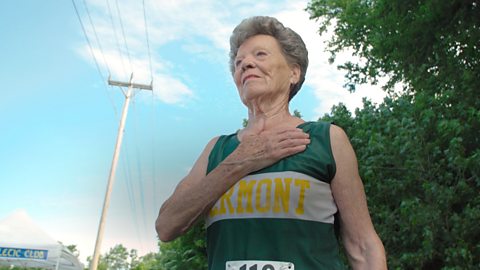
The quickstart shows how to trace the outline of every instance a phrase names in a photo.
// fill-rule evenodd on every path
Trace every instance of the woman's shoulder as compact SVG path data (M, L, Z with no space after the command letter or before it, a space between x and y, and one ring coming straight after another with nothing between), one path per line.
M330 127L333 126L332 123L324 121L308 121L299 125L298 128L302 128L304 131L309 133L312 135L329 135Z
M333 122L321 121L323 120L320 120L316 121L305 121L297 126L300 126L298 127L304 126L308 126L323 127L323 126L327 127L334 124Z

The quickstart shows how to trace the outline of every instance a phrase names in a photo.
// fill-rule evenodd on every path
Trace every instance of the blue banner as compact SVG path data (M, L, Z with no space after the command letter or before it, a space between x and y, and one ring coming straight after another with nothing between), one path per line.
M48 254L48 250L26 249L20 248L0 247L0 257L12 258L27 259L43 260L47 260Z

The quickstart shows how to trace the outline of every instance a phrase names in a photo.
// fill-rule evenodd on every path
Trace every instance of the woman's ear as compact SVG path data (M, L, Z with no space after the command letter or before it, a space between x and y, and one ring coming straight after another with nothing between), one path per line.
M299 65L297 64L293 64L291 67L291 72L290 83L293 84L297 84L299 82L300 78L301 70Z

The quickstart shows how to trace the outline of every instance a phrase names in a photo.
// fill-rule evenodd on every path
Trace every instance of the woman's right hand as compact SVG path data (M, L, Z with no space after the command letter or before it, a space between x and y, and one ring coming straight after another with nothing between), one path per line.
M237 164L247 166L249 172L253 172L269 166L284 158L304 151L310 142L309 135L299 128L283 128L281 129L267 131L263 131L258 134L250 133L246 133L242 134L241 141L239 145L233 153L227 157L223 163L228 164Z

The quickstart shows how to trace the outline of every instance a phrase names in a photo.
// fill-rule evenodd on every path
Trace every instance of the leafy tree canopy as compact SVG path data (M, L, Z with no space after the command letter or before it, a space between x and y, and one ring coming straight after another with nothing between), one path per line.
M480 61L480 7L477 0L458 0L448 1L426 0L421 1L411 0L312 0L307 7L312 19L317 19L320 23L320 34L324 33L332 24L334 34L329 43L329 50L334 61L336 53L348 48L363 59L362 63L347 62L339 66L347 71L348 86L353 90L356 83L377 82L378 78L387 75L391 76L390 82L386 85L386 89L391 89L397 81L404 83L409 91L427 91L431 94L436 93L441 94L448 90L466 91L472 94L477 91L478 81Z
M113 247L105 254L100 256L98 265L97 270L117 270L132 269L136 269L140 263L136 249L129 250L121 244L117 244L117 245ZM87 260L90 265L91 262L91 257L88 257Z
M162 267L161 270L174 270L207 269L206 245L205 240L206 235L205 228L203 223L198 223L184 235L171 242L159 244L160 248L159 262Z
M480 140L478 134L480 126L480 101L478 94L480 83L480 8L478 2L461 0L445 1L379 0L375 1L359 0L312 0L307 9L313 18L320 22L320 31L325 32L331 24L334 34L328 46L334 61L336 53L349 48L361 59L358 63L348 62L338 66L346 71L347 85L353 92L356 84L371 82L376 83L381 76L389 75L391 80L383 87L390 93L382 104L376 105L364 100L364 107L356 111L354 116L341 104L334 107L331 114L324 116L323 120L334 121L346 129L356 150L372 216L387 250L390 269L480 269L480 231L475 224L480 218ZM392 91L395 84L401 82L405 87L399 94Z

